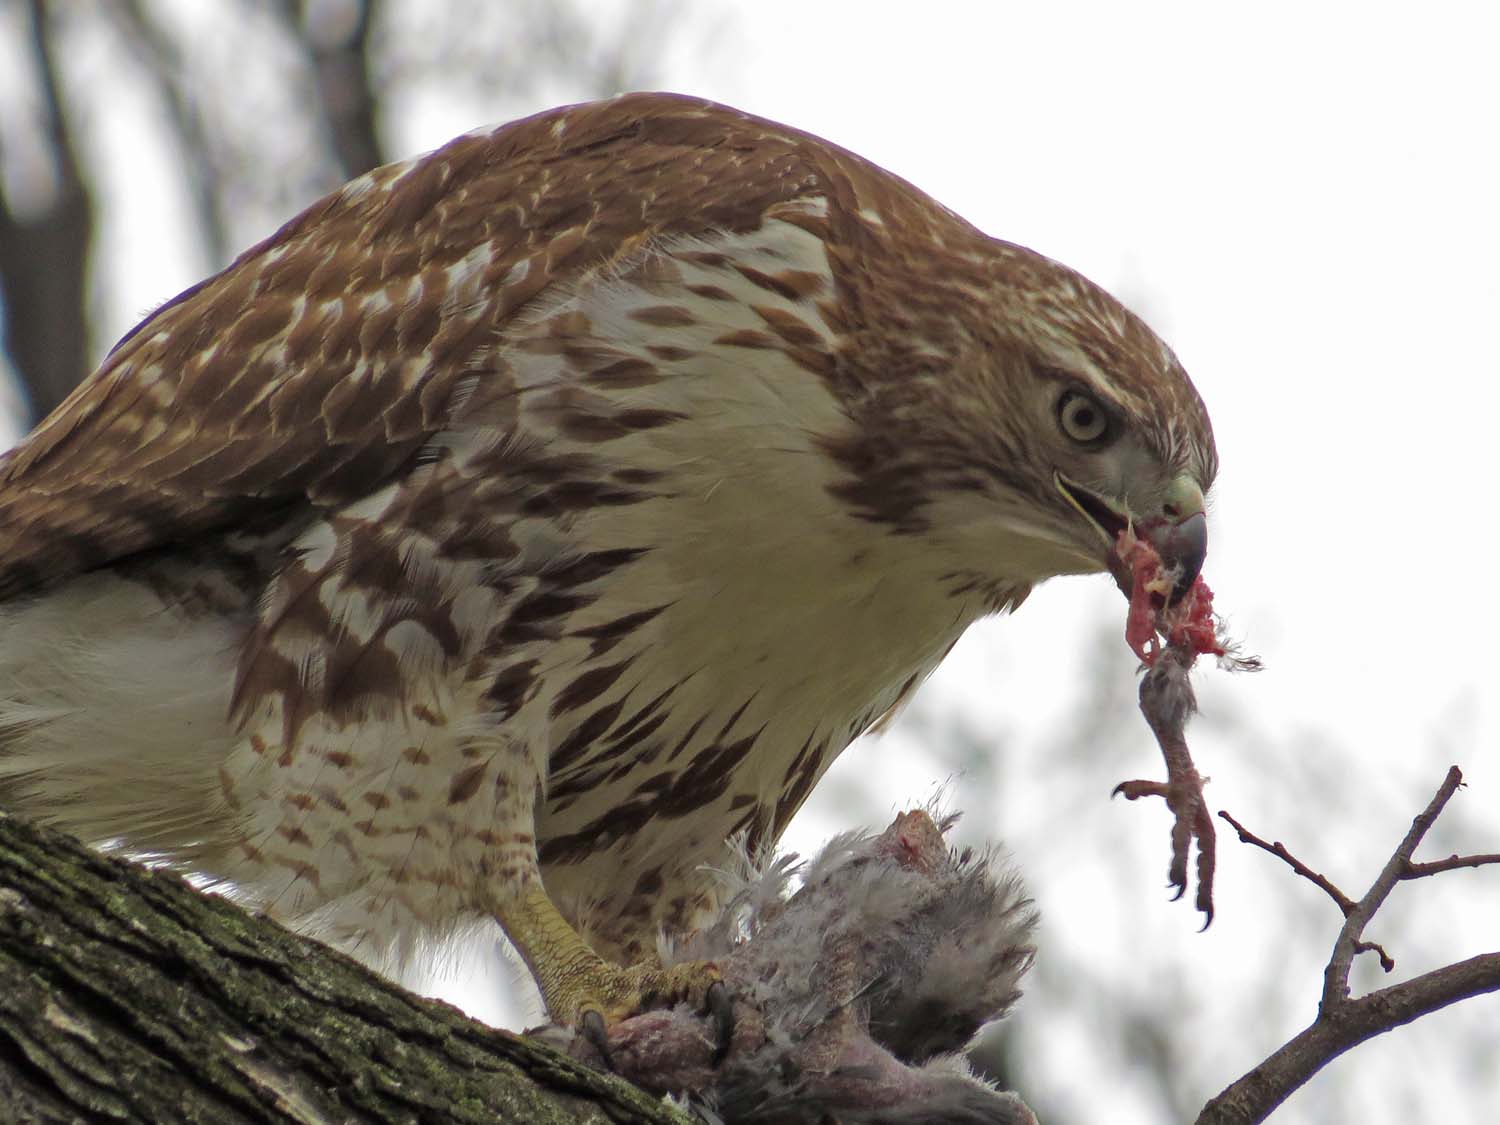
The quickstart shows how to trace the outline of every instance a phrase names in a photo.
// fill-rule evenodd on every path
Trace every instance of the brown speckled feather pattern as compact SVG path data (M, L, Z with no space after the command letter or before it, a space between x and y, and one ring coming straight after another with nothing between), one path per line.
M1144 324L1083 277L1030 251L987 237L903 181L820 139L709 102L648 93L548 112L378 170L318 202L231 266L155 311L0 467L0 794L95 839L114 839L233 883L249 900L383 963L498 907L537 878L605 951L638 955L660 927L685 927L712 887L704 871L733 833L773 842L836 754L914 690L974 618L1018 605L1037 580L1100 568L1096 533L1056 491L1056 472L1139 505L1184 473L1207 489L1216 469L1209 419L1175 357ZM1056 395L1074 386L1099 398L1125 436L1107 455L1069 448L1056 434ZM196 653L155 698L150 660ZM129 733L117 755L92 746L102 731Z
M769 205L814 191L821 179L803 137L703 103L657 95L544 115L487 133L461 137L422 159L377 170L317 203L225 270L164 305L128 335L91 378L0 464L1 594L7 595L162 544L230 526L259 510L291 502L335 509L401 470L449 417L455 388L467 374L493 366L508 320L556 280L600 268L653 236L757 227ZM455 288L448 271L477 251L485 266Z

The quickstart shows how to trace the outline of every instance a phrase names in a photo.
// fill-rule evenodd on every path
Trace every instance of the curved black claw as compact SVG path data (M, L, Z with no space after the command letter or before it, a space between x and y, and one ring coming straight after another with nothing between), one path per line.
M579 1024L579 1032L587 1042L591 1044L601 1057L605 1069L613 1073L617 1073L609 1046L608 1030L603 1016L598 1010L588 1009L583 1012Z
M706 1006L714 1022L715 1045L711 1060L713 1066L717 1067L723 1062L730 1048L735 1027L735 1019L733 1005L727 989L722 981L717 981L708 988L706 995Z

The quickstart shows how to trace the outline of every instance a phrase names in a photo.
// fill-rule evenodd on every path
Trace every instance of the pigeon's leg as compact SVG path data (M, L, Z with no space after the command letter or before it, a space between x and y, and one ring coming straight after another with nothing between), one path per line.
M1204 914L1204 928L1211 923L1214 911L1212 893L1216 851L1215 831L1204 793L1204 778L1195 770L1184 734L1187 721L1197 707L1188 676L1197 653L1186 645L1171 645L1162 650L1143 678L1140 690L1140 707L1162 750L1168 773L1167 781L1134 780L1121 783L1113 792L1133 801L1148 796L1163 797L1174 816L1169 882L1180 898L1187 888L1189 853L1194 840L1198 848L1196 907Z

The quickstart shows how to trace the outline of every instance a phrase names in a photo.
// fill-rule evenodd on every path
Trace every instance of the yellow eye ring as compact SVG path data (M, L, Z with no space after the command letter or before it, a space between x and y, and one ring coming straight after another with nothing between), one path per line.
M1058 424L1064 435L1070 440L1080 445L1098 447L1106 443L1111 433L1111 419L1109 414L1099 402L1090 396L1076 391L1068 391L1061 396L1058 405Z

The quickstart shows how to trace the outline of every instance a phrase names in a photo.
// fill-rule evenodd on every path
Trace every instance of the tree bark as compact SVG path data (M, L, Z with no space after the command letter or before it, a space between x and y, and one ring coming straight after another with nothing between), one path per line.
M328 947L244 912L222 897L198 892L176 875L100 854L58 833L0 813L0 1103L15 1122L482 1122L682 1124L685 1118L635 1088L525 1039L475 1022L445 1004L420 999Z

